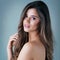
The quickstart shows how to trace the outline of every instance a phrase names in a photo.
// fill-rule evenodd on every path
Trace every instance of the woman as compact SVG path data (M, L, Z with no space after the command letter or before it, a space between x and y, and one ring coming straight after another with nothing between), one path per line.
M8 60L52 60L53 56L53 38L51 28L51 24L49 12L47 5L43 2L41 1L36 1L29 3L23 10L21 15L20 22L18 28L18 33L17 33L10 38L7 49L8 55Z

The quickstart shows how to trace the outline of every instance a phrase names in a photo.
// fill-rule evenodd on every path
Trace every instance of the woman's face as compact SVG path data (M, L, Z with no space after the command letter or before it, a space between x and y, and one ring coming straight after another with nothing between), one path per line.
M36 10L37 9L32 8L28 10L25 17L23 21L23 27L25 32L32 32L37 30L38 24L40 21L38 14Z

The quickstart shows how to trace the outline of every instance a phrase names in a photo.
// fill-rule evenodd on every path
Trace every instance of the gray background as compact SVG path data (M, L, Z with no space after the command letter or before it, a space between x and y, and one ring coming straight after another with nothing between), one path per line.
M19 22L20 16L21 13L23 8L24 8L25 5L28 5L26 4L32 1L36 1L34 0L0 0L0 60L7 60L7 49L6 51L8 40L9 40L9 36L17 32L17 27ZM60 46L59 48L60 42L60 26L59 28L60 24L60 9L59 4L60 6L59 2L60 4L60 0L43 0L48 6L49 8L51 19L52 28L54 36L55 41L54 44L54 60L60 60Z

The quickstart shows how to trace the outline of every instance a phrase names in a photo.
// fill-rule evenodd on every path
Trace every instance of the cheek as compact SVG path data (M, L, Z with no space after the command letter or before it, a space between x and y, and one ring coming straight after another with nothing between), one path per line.
M26 20L23 20L23 27L26 22Z
M31 23L30 24L34 26L37 25L38 25L39 21L39 20L35 21L31 21Z
M31 28L35 28L33 29L37 28L37 26L39 22L40 21L34 21L36 22L31 22Z

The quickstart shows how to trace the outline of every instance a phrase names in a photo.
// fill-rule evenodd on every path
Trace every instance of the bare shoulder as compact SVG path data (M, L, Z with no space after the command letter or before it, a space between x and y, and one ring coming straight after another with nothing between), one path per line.
M19 54L18 59L19 60L31 60L32 59L33 49L33 45L32 47L31 43L27 42L29 43L25 43Z
M18 60L33 60L31 59L38 60L43 60L45 57L45 50L43 45L40 45L34 42L28 42L24 44L23 48L22 48L20 53L18 57Z
M28 52L32 52L33 51L33 47L32 43L28 42L26 43L25 43L21 51L24 50L26 52L27 51Z
M33 46L31 42L28 42L24 44L25 49L27 46L30 50Z

